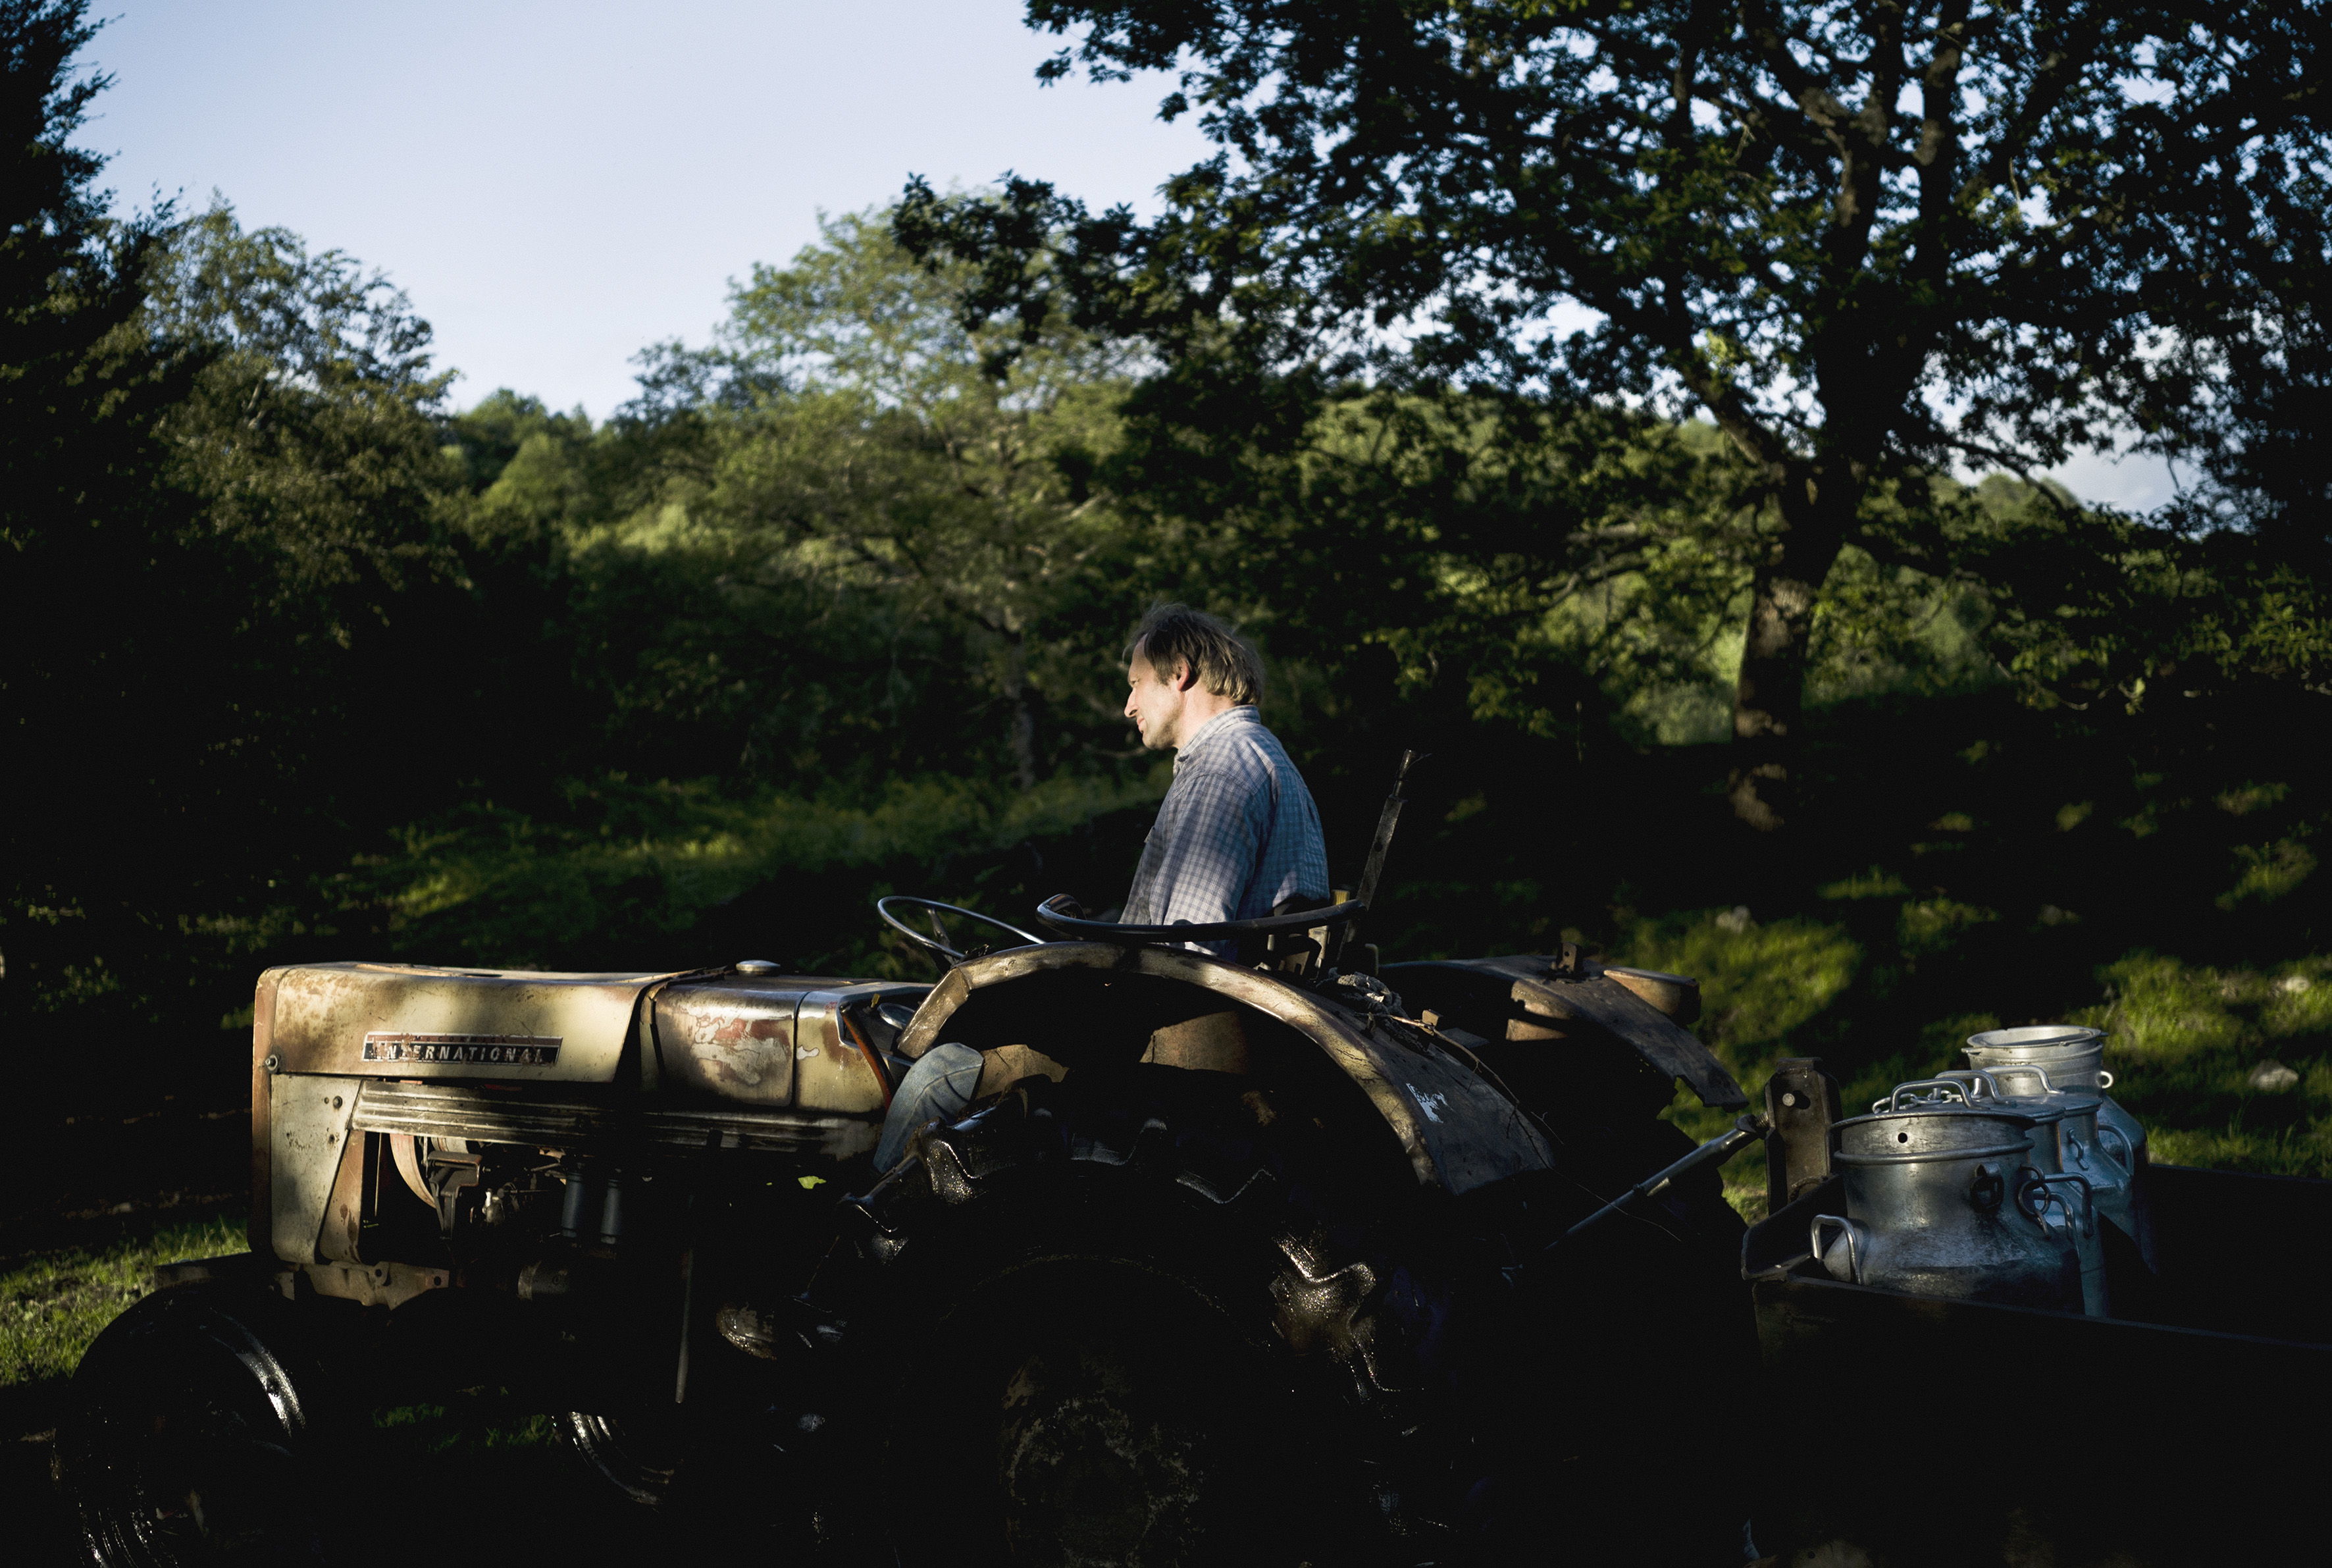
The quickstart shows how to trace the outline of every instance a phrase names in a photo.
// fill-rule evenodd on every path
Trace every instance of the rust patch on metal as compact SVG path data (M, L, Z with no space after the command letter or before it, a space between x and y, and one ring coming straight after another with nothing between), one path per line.
M1146 1063L1239 1075L1252 1071L1251 1047L1240 1012L1227 1010L1196 1018L1153 1032L1141 1061Z
M656 1027L663 1072L677 1084L706 1090L724 1099L781 1105L790 1100L793 1078L794 998L788 994L774 1001L748 994L722 999L727 1006L684 1006L668 998L658 998Z
M795 1104L798 1108L878 1117L884 1114L889 1101L889 1084L877 1064L845 1034L841 1014L857 997L844 990L812 990L805 993L797 1017L794 1037Z

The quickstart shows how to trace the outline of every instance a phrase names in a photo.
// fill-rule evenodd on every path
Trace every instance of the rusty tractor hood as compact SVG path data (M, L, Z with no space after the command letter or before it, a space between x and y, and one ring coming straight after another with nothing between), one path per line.
M917 1001L926 988L812 976L740 974L728 970L592 973L482 970L338 961L270 970L260 980L254 1004L253 1066L262 1073L486 1082L502 1085L616 1085L679 1098L878 1114L886 1098L881 1069L845 1013L888 997Z
M359 962L337 962L275 968L261 976L254 1005L254 1055L284 1073L491 1079L506 1083L608 1083L614 1081L632 1032L638 999L651 986L674 977L656 972L587 973L472 970Z

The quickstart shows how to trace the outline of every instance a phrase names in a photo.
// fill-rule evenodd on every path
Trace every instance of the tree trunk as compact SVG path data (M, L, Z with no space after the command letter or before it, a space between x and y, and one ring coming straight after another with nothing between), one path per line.
M1753 573L1753 600L1736 687L1728 798L1736 819L1762 834L1782 830L1796 813L1804 689L1811 629L1820 589L1845 543L1859 496L1822 494L1823 490L1859 489L1840 482L1826 487L1812 474L1792 480L1782 502L1782 527Z

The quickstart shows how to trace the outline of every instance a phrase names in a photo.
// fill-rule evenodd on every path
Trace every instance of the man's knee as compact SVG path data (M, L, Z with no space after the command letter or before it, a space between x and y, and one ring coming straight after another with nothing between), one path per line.
M954 1119L972 1102L982 1067L981 1053L965 1044L948 1042L935 1046L910 1067L894 1093L874 1157L876 1171L886 1171L900 1162L911 1133L932 1121Z

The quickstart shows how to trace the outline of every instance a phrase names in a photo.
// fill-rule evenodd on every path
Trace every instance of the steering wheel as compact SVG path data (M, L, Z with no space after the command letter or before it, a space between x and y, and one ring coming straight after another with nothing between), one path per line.
M993 916L926 898L895 894L875 901L876 913L887 924L924 949L944 959L950 967L966 961L968 954L952 945L953 937L939 916L941 911L1005 931L1027 944L1041 944L1048 939L1035 935ZM919 906L927 912L935 934L927 935L912 928L890 911L893 904Z

